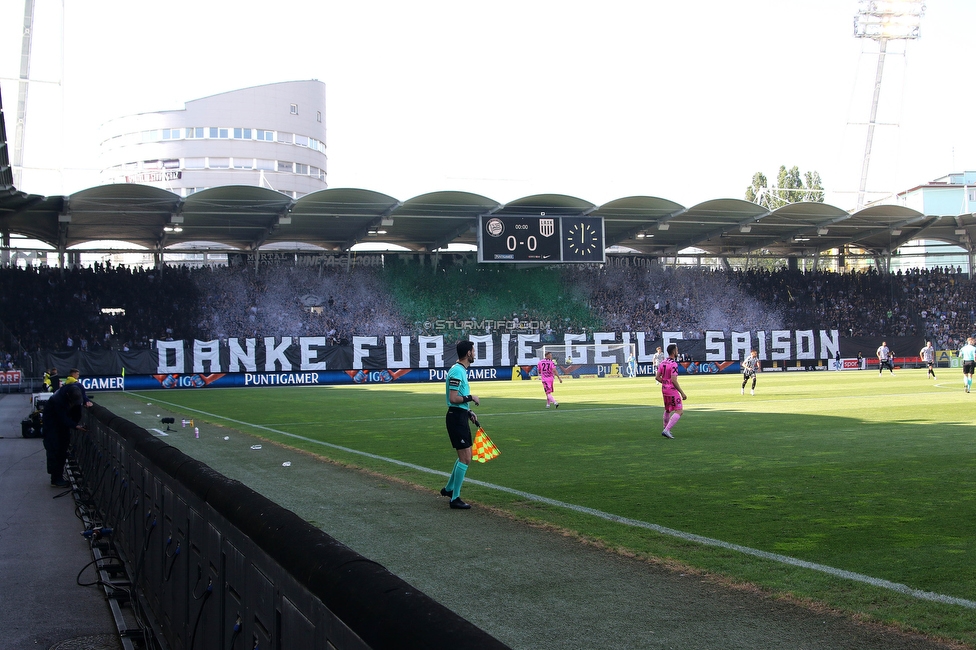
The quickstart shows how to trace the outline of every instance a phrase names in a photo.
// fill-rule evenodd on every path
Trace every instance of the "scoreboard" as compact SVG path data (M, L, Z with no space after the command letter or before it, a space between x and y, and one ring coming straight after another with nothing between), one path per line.
M479 216L478 244L479 262L529 262L542 263L583 262L605 262L605 237L602 217L560 216L547 216L543 213L538 216Z

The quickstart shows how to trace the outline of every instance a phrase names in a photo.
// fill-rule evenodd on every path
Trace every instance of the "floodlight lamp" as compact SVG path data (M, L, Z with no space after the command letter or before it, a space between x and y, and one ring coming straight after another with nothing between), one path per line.
M899 229L894 229L891 231L891 235L896 237L901 235L902 233L903 232Z
M827 235L829 231L828 228L824 227L822 228L818 228L817 230L817 234L823 236L823 235Z
M165 231L163 232L173 232L174 228L171 226L164 226L163 230Z
M659 223L657 227L659 231L666 231L669 229L670 225L666 223Z
M954 231L955 236L956 235L965 235L967 231L963 228L959 228Z
M743 233L750 233L751 231L751 225L743 225L739 227L740 232Z
M647 236L645 232L638 232L636 236L637 239L642 239L646 237Z
M382 218L381 219L381 225L384 226L391 226L395 223L393 217L384 217Z
M860 38L869 38L877 40L912 40L920 38L920 22L926 8L924 0L860 0L854 22L854 36Z

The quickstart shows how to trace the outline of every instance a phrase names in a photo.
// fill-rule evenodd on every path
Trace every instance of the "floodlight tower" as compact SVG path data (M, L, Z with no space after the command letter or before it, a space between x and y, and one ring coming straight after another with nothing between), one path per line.
M22 182L24 141L26 133L26 115L27 97L29 86L34 14L34 0L25 0L21 60L18 91L18 98L14 136L14 145L12 159L13 187L20 187Z
M857 209L864 207L866 187L879 101L887 44L891 40L917 40L920 36L920 22L926 8L924 0L858 0L858 10L854 22L854 36L878 41L879 49L872 103L871 107L857 201Z

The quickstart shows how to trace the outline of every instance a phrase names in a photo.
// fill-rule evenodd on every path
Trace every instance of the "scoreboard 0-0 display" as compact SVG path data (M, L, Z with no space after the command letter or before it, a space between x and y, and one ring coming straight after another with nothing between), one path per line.
M605 252L603 220L599 217L549 216L544 214L537 216L479 216L478 244L479 262L523 262L546 263L573 262L605 262Z

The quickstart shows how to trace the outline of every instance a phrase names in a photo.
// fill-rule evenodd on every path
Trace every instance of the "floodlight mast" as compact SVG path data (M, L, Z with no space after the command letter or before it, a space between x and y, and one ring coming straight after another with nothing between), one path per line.
M920 36L920 22L926 8L924 0L859 0L854 23L854 37L879 41L879 53L867 134L857 201L857 211L864 207L867 180L878 108L887 43L890 40L917 40Z
M34 13L34 0L25 0L21 60L18 88L18 98L14 137L14 145L11 163L13 176L13 187L20 187L22 182L24 141L26 133L26 110L29 85Z

